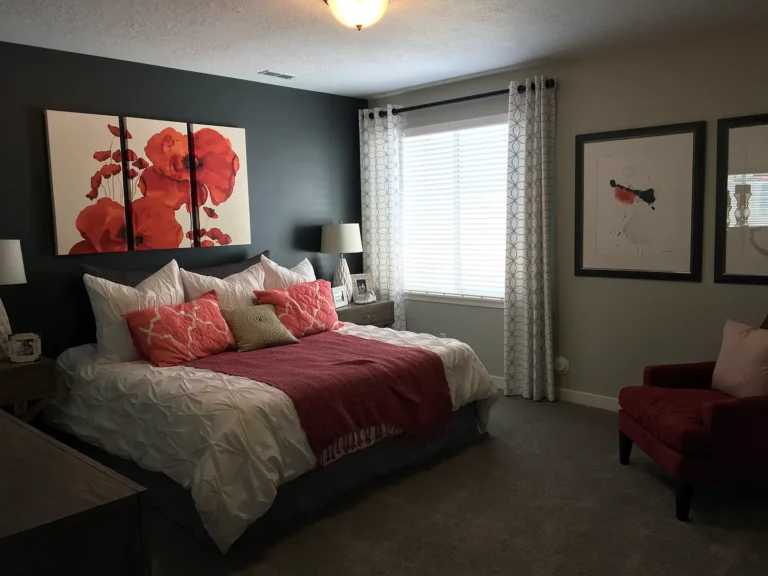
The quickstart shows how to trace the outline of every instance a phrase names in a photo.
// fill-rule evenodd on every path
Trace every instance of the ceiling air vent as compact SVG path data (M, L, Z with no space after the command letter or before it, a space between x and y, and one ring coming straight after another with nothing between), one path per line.
M289 80L295 78L295 76L281 73L268 70L263 70L257 73L260 75L263 75L282 79Z

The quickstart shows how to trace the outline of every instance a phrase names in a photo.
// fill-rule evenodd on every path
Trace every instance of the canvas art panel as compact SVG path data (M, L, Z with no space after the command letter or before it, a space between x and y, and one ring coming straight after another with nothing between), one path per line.
M57 255L128 251L126 230L124 185L121 158L120 120L117 116L94 115L49 110L45 112L55 227L56 251Z
M251 241L249 197L245 130L241 128L191 124L190 128L195 159L194 166L195 195L197 204L197 221L200 246L207 247L222 245L249 245Z
M654 135L651 129L643 129L636 137L630 129L621 137L612 136L601 139L600 134L584 136L579 149L581 171L578 185L580 208L577 215L577 275L605 275L670 279L700 275L700 216L703 162L698 163L696 156L704 146L697 146L697 134L692 130Z
M192 231L192 202L189 160L189 144L187 124L183 123L129 117L124 120L126 129L131 136L126 142L125 158L128 180L128 190L131 206L131 229L134 250L186 248L195 246Z
M722 193L727 196L724 216L725 234L725 253L724 276L763 276L768 284L768 125L758 125L733 128L727 131L728 144L727 165L727 178Z

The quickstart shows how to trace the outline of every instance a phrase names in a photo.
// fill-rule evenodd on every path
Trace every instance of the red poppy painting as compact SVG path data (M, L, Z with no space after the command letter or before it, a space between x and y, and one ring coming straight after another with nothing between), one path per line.
M175 122L141 119L46 111L58 254L87 254L91 253L221 246L250 243L249 197L245 150L245 131L237 128L191 125Z
M125 195L122 165L120 122L119 117L52 111L47 111L46 116L50 169L56 229L56 245L58 254L80 254L127 251L128 247L125 211ZM119 159L115 159L115 154L120 154Z
M246 152L245 129L194 124L190 126L192 134L195 180L195 187L198 210L197 219L199 226L200 245L204 247L245 244L251 244L249 197Z

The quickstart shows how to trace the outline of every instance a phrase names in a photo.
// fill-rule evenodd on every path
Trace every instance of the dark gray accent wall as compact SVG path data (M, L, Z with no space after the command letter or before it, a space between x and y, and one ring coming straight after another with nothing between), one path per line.
M319 277L331 277L338 257L320 254L320 225L340 220L360 222L360 184L357 110L366 107L366 101L171 69L5 43L0 43L0 238L21 238L28 283L22 286L0 286L0 293L15 332L32 331L42 335L44 353L53 356L69 346L94 341L93 317L81 277L81 263L125 269L157 269L175 257L181 267L192 268L236 261L269 249L275 261L290 267L309 256ZM54 229L43 111L47 109L132 116L246 128L252 244L245 246L74 256L55 256ZM349 262L353 272L361 271L361 255L350 255Z

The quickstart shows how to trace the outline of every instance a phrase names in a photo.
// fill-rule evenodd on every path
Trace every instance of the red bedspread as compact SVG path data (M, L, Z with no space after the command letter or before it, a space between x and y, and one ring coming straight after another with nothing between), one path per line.
M265 383L281 390L292 400L309 443L321 466L345 454L402 431L417 434L429 432L449 419L452 411L452 402L441 359L437 354L423 349L402 347L373 340L368 340L331 331L302 338L299 345L279 347L249 352L229 352L189 362L187 366L243 377Z

